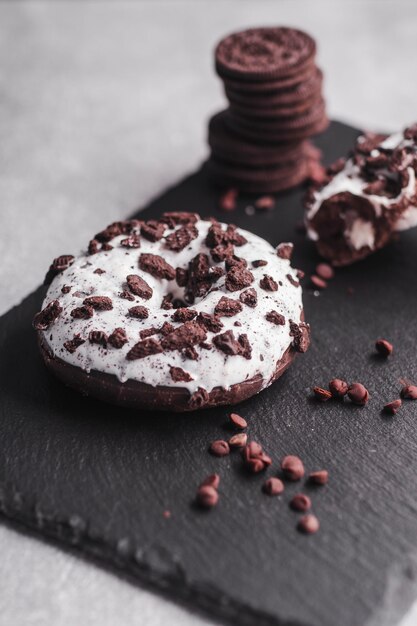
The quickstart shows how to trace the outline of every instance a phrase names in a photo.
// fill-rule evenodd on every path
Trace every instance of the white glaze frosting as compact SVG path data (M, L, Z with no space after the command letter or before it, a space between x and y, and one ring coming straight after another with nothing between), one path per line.
M190 260L199 253L211 254L204 242L211 222L199 220L196 224L198 235L181 253L167 249L163 239L158 242L151 242L142 237L140 249L121 247L120 242L126 235L119 236L111 240L112 250L91 255L83 252L70 267L55 277L47 292L43 307L53 300L58 300L63 310L57 320L43 333L46 344L55 356L88 372L94 370L114 375L123 383L129 379L157 386L185 387L192 393L202 386L207 392L218 386L226 388L261 374L266 387L275 373L276 365L293 340L289 333L289 320L299 323L302 310L302 289L288 281L287 274L297 281L296 269L291 268L289 260L278 257L275 249L262 238L241 229L237 230L248 240L246 244L235 248L235 254L246 260L255 280L250 286L256 290L258 297L256 309L242 304L243 310L233 317L221 317L224 327L220 332L232 330L237 338L239 334L246 334L252 348L252 357L249 361L240 355L228 356L214 346L209 350L196 346L198 360L187 359L178 350L157 354L132 361L126 359L127 352L140 340L139 332L150 327L159 327L165 322L171 322L176 327L182 325L172 320L173 310L165 310L160 307L164 294L174 293L176 297L183 297L183 291L176 282L156 278L138 268L138 258L143 252L160 255L175 268L187 268ZM231 292L226 289L224 275L213 286L211 291L191 305L197 312L214 313L214 307L223 295L238 300L240 291ZM92 318L85 320L73 319L70 314L73 309L82 305L84 298L91 295L111 297L114 309L107 311L95 311ZM126 288L126 277L130 274L138 274L153 288L153 297L147 301L135 295L135 302L120 298L119 293ZM125 329L128 341L122 348L102 347L87 341L90 330L100 330L109 335L118 327ZM145 321L128 317L128 309L137 305L145 306L149 311L149 317ZM190 382L173 382L170 373L171 366L180 367L193 378ZM271 276L280 284L277 292L261 289L259 283L265 273ZM86 340L72 355L62 345L78 333ZM285 317L285 325L276 325L265 319L265 314L274 309ZM268 261L265 267L253 268L250 262L260 259ZM71 291L64 295L61 290L64 285L71 285ZM211 343L214 334L207 331L207 342ZM104 274L94 274L97 268L104 270ZM211 260L212 265L224 267L224 263L215 263ZM167 229L165 235L170 234L175 229ZM241 323L240 328L234 325L237 320Z
M316 241L320 238L311 223L312 219L318 211L322 203L333 196L343 192L349 192L353 195L365 198L370 202L374 209L376 218L382 215L382 208L389 209L404 199L408 202L412 202L416 192L416 181L415 172L412 167L406 167L409 177L407 186L403 188L397 197L391 198L384 196L364 193L364 189L369 183L360 175L360 168L349 158L342 170L334 176L330 182L314 194L314 201L309 205L306 215L307 234L311 240ZM347 222L344 235L353 249L358 250L366 246L373 248L375 241L375 233L373 225L361 218ZM395 230L402 231L417 225L417 206L410 204L396 223ZM380 145L381 149L390 150L411 146L415 142L405 139L402 132L398 132L385 139ZM377 156L382 152L377 148L371 151L372 158ZM390 172L383 171L384 175L390 176Z

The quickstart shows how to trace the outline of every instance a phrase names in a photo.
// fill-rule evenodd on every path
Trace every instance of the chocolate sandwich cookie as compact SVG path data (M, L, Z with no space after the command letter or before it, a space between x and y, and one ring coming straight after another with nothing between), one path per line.
M220 76L225 78L229 77L243 81L273 81L283 77L292 76L307 69L313 63L316 50L315 41L303 31L291 28L280 27L278 28L255 28L232 34L222 40L218 45L215 52L216 71Z
M282 77L277 80L265 81L234 80L229 77L223 79L224 84L226 89L241 93L263 96L267 96L275 92L293 88L302 83L310 79L317 69L313 62L304 69L291 76Z
M316 105L320 103L322 99L320 90L317 95L300 102L291 104L285 104L273 105L269 107L265 106L259 107L237 104L230 101L229 105L229 109L232 115L239 117L267 120L276 120L292 118L299 115L308 113Z
M306 156L295 162L275 167L254 169L227 163L216 159L212 156L207 163L208 172L214 182L220 186L225 187L235 187L243 192L252 193L273 193L283 191L291 188L299 184L308 177L310 161Z
M86 395L124 406L159 410L188 411L215 405L237 403L259 392L278 378L289 365L297 352L305 352L309 343L309 328L303 319L302 291L287 254L249 232L212 220L202 220L194 213L167 213L159 220L114 222L91 240L86 251L78 256L64 255L53 262L47 276L49 287L41 310L34 318L42 356L48 368L67 385ZM253 260L264 262L254 266Z
M416 182L417 160L417 125L402 132L386 137L378 135L361 136L357 140L353 156L346 161L340 161L328 169L327 179L323 185L309 190L306 200L306 212L305 217L308 235L316 244L320 254L337 266L347 265L363 258L386 245L391 239L394 233L417 225L417 195Z
M271 166L298 160L304 156L308 150L308 142L304 141L297 141L286 145L282 144L278 146L246 140L242 138L230 128L226 121L229 111L222 111L211 118L209 122L208 135L208 142L214 155L221 160L257 168L265 166Z

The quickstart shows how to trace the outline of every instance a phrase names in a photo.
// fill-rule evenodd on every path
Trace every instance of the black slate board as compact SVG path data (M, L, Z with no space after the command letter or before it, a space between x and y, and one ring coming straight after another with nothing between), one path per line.
M396 417L386 418L379 412L385 402L398 396L400 377L417 381L416 347L417 331L417 232L408 232L388 248L356 266L339 271L327 291L318 297L306 288L305 313L313 329L313 344L308 354L299 357L283 378L263 393L241 405L239 411L250 420L249 437L261 442L276 462L285 454L300 454L309 470L328 467L332 480L326 488L310 490L322 527L318 534L308 538L295 531L297 515L288 508L289 497L303 486L291 485L279 500L261 494L262 476L248 476L242 472L238 453L220 460L206 453L210 440L228 435L225 408L185 415L149 414L115 408L78 396L53 379L43 368L30 322L45 292L41 288L0 319L1 372L0 429L0 502L3 515L49 537L78 547L81 554L96 557L107 565L215 617L235 624L333 626L393 625L415 596L417 568L417 403L407 402ZM276 243L292 239L296 243L295 264L310 273L317 259L312 246L293 227L302 214L299 190L280 196L275 212L251 216L241 210L232 214L233 221ZM153 202L143 213L149 218L167 210L196 210L205 215L216 213L217 193L210 189L204 171L197 172ZM312 384L326 384L334 375L364 382L373 397L365 409L337 403L320 405L308 399ZM191 505L198 481L214 470L222 476L219 508L205 514ZM318 141L329 162L349 149L358 131L335 122ZM386 362L372 357L373 341L383 335L395 344L395 355ZM173 513L169 520L162 515L167 508Z

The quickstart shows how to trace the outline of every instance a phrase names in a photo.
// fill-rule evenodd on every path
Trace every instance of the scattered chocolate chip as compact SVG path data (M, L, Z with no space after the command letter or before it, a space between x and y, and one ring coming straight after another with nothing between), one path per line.
M240 266L233 266L227 273L225 282L227 290L232 291L237 291L247 287L254 281L254 277L252 273L248 270Z
M33 327L37 330L47 330L51 325L58 317L62 312L63 310L58 300L50 301L46 307L36 314L33 320Z
M85 343L85 340L81 338L80 334L75 334L77 335L74 335L73 339L67 341L63 344L65 348L68 352L72 354L76 351L78 347Z
M294 278L291 274L287 274L286 277L289 282L295 287L299 287L300 286L300 282Z
M292 256L294 247L292 243L286 242L278 245L276 249L277 255L279 257L283 259L290 260Z
M391 343L384 339L378 339L375 344L376 352L377 350L378 354L384 357L387 357L391 355L393 351L393 346Z
M69 267L74 261L75 257L72 255L61 255L53 260L45 277L44 281L44 285L49 285L56 276L61 273Z
M234 211L237 207L237 203L238 189L231 188L221 195L219 201L219 206L220 210L227 212Z
M159 340L150 337L138 342L130 349L126 355L127 360L134 360L142 358L163 352L162 346Z
M111 298L104 296L92 296L84 299L83 304L92 308L97 311L107 311L113 309L113 304Z
M240 293L239 298L240 301L251 308L255 308L257 304L257 293L255 289L254 288L250 288Z
M306 534L313 534L318 531L320 526L318 518L312 514L308 514L301 517L298 523L298 530Z
M331 280L334 276L334 272L333 268L329 265L325 263L321 263L316 266L316 274L321 278L325 280Z
M170 375L173 381L176 382L189 382L193 380L189 373L185 372L182 368L178 367L175 367L171 366L170 369Z
M274 197L266 195L261 197L256 200L254 204L256 209L261 210L272 210L275 206L275 201Z
M334 378L336 379L332 379L329 383L329 388L331 393L334 398L343 398L347 393L349 385L344 381L340 379Z
M210 453L215 456L220 457L226 456L230 453L230 449L229 445L226 441L222 440L216 440L211 443L209 449Z
M192 240L196 239L198 235L198 229L193 225L189 224L181 227L166 237L165 244L167 248L173 251L179 252L183 250L190 244Z
M384 412L391 414L396 414L402 405L402 400L400 399L396 399L384 405Z
M285 488L283 482L279 478L275 477L269 477L265 482L262 487L263 492L270 496L274 496L279 495L283 493Z
M362 383L352 383L349 387L347 392L348 396L353 403L357 405L362 406L368 402L369 398L369 393Z
M269 263L265 260L256 260L252 261L252 266L255 268L263 267L267 265Z
M311 499L305 494L300 493L294 495L290 502L290 507L295 510L301 512L305 512L311 509Z
M84 305L83 306L77 307L72 310L70 314L74 319L88 319L92 317L94 313L94 310L92 306Z
M219 497L217 490L213 487L209 485L203 485L205 486L200 486L197 492L196 500L199 505L205 508L212 508L217 505Z
M132 293L142 298L147 300L151 298L153 294L153 290L144 279L137 275L132 274L127 276L126 280L130 290Z
M123 247L130 248L139 248L140 246L140 238L139 234L133 234L128 237L120 241L120 245Z
M305 353L310 345L310 329L309 325L304 323L305 322L296 323L290 320L290 334L293 338L293 342L292 344L295 350L301 353Z
M321 402L325 402L332 398L332 393L329 391L320 387L315 387L313 388L313 392L315 396L315 398Z
M264 452L262 446L258 443L254 441L253 440L242 449L242 458L244 463L248 470L253 473L257 473L266 469L272 463L272 459Z
M222 296L216 305L214 309L214 313L220 317L231 317L237 314L242 311L242 305L239 301L229 298L225 296Z
M239 433L234 435L230 438L228 443L231 448L243 448L247 443L247 434L245 433Z
M147 319L149 315L149 312L147 308L143 306L139 305L129 308L128 312L130 317L143 320L143 319Z
M235 413L231 413L229 416L230 421L233 426L238 429L243 429L247 428L248 425L246 420L241 416L240 415Z
M223 322L219 318L219 317L215 315L211 315L207 313L199 313L195 321L202 326L209 332L218 333L224 326Z
M220 482L220 478L219 474L215 473L208 475L200 484L200 487L204 486L208 486L212 487L217 490L219 486Z
M283 458L281 462L281 468L285 477L289 480L294 481L300 480L304 477L305 471L304 466L300 458L292 455L288 455Z
M270 291L277 291L278 289L278 285L277 283L271 276L264 274L263 278L260 281L260 287L265 290Z
M311 281L313 285L319 289L323 289L327 288L328 285L326 281L318 276L314 275L313 274L310 278Z
M278 325L285 325L285 317L276 311L272 310L265 315L266 319L272 323Z
M176 272L174 268L164 260L161 256L148 253L142 253L139 258L139 268L157 278L169 280L173 280L176 276Z
M119 297L130 301L134 301L135 299L133 295L133 294L126 290L125 290L120 293L119 292Z
M100 345L105 348L107 347L108 339L108 338L107 334L103 331L92 330L89 334L89 341L90 343Z
M321 486L327 484L328 482L329 475L327 470L320 470L310 473L309 478L309 482L313 484Z
M417 400L417 386L409 384L406 384L402 389L400 394L402 398L407 399L413 400Z
M163 236L166 229L166 224L155 220L150 220L141 225L141 235L148 240L152 242L159 241Z
M198 312L190 308L184 307L186 308L180 308L176 309L176 310L172 316L173 321L179 322L183 322L190 321L196 317Z
M128 340L126 334L125 330L122 328L117 328L109 335L108 339L108 343L113 347L119 350L122 346L126 344Z

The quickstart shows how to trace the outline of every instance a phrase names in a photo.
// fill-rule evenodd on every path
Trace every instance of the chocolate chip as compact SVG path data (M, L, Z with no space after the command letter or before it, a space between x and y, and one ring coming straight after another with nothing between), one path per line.
M74 335L73 339L67 341L63 344L65 348L68 352L72 354L76 351L78 347L85 343L85 340L81 338L80 334L75 334L77 335Z
M402 405L402 401L401 399L397 399L395 400L390 402L384 405L384 412L391 414L396 414L401 407Z
M220 478L219 474L215 473L208 475L200 484L200 487L204 486L208 486L212 487L217 490L219 486L220 482Z
M126 355L127 360L134 360L142 358L163 352L163 349L160 341L151 337L138 342L130 349Z
M149 315L149 312L147 308L143 306L139 305L129 308L128 312L130 317L137 319L147 319Z
M318 531L320 526L318 518L312 514L308 514L301 517L298 523L297 527L299 531L308 534L313 534Z
M47 330L51 325L58 317L62 312L63 310L58 300L50 301L46 307L36 314L33 320L33 327L37 330Z
M229 445L226 441L222 440L216 440L211 443L209 449L210 453L215 456L220 457L226 456L230 453L230 449Z
M113 304L111 298L104 296L92 296L84 299L83 304L91 307L97 311L107 311L113 309Z
M126 290L125 290L120 293L119 292L119 297L130 301L134 301L135 299L133 295L133 294Z
M295 510L301 512L305 512L311 509L311 499L307 495L299 493L294 495L290 502L290 507Z
M52 264L51 264L47 273L44 280L44 285L50 285L54 277L61 273L69 267L74 261L75 257L72 255L61 255L53 260Z
M245 433L239 433L235 435L234 435L230 438L228 443L231 448L243 448L247 443L247 434Z
M405 399L416 400L417 400L417 386L409 384L403 387L401 391L401 397Z
M192 240L196 239L198 235L198 229L193 225L186 225L181 227L166 237L165 243L167 248L173 251L179 252L186 248L190 244Z
M150 220L141 225L141 233L143 237L152 242L159 241L163 236L166 229L166 224L155 220Z
M223 194L222 194L219 200L219 206L220 210L227 212L234 211L237 207L237 199L238 193L237 189L232 188L228 190Z
M283 458L281 462L281 468L286 478L291 481L297 481L304 477L305 471L304 466L300 458L292 455L288 455Z
M252 441L244 447L242 451L242 458L245 465L248 470L253 473L258 473L266 469L272 462L271 458L264 452L262 447L258 442Z
M107 334L103 331L92 330L89 334L89 341L90 343L100 345L105 348L107 347L108 339L108 338Z
M72 310L70 314L74 319L88 319L92 317L94 313L94 310L92 306L82 305L84 306L77 307Z
M347 393L351 401L355 404L361 406L365 405L369 399L369 393L367 389L360 383L354 383L349 386Z
M376 352L377 350L378 354L384 357L387 357L392 354L393 350L393 346L391 343L384 339L378 339L375 344Z
M313 392L315 396L315 398L321 402L325 402L332 398L332 396L331 392L325 389L317 386L313 388Z
M142 253L139 258L139 268L157 278L169 280L173 280L176 276L176 272L174 268L164 260L161 256L148 253Z
M270 496L274 496L279 495L283 493L285 488L283 482L279 478L275 477L271 477L266 480L262 487L264 493Z
M133 234L128 237L120 241L120 245L127 248L139 248L140 246L140 236L137 234Z
M333 268L329 265L325 263L321 263L316 266L316 274L321 278L325 280L329 280L333 278L334 276L334 272Z
M310 473L308 481L313 484L321 486L327 484L328 482L329 475L327 470L320 470Z
M251 359L251 348L247 341L247 335L240 335L237 340L234 335L233 331L229 330L221 334L216 335L213 339L214 345L221 351L230 356L239 355L244 356L244 358Z
M255 289L254 288L250 288L240 293L239 298L240 301L251 308L255 308L257 304L257 293Z
M190 308L177 308L172 317L173 320L177 322L183 322L190 321L196 317L198 312Z
M182 368L178 367L175 367L171 366L170 369L170 375L173 381L176 382L189 382L193 380L189 373L185 372Z
M243 417L238 414L232 412L229 416L230 421L233 426L238 429L243 429L247 428L247 422Z
M283 259L290 260L292 256L294 247L292 243L286 242L278 245L276 249L277 255L279 257Z
M327 282L318 276L314 275L313 274L310 278L311 281L314 286L319 289L323 289L327 288L328 285Z
M119 350L122 346L126 344L128 340L124 329L119 327L120 328L117 328L112 332L108 338L108 343L113 347Z
M271 276L264 274L263 278L260 280L260 284L261 288L267 291L277 291L278 289L278 285L277 283Z
M227 273L225 282L227 290L232 291L237 291L247 287L254 281L254 276L250 271L245 269L240 266L233 266Z
M252 260L252 265L255 269L256 268L262 267L267 265L269 263L265 260L255 260L253 262Z
M131 274L127 276L126 280L130 290L132 293L142 298L147 300L151 298L153 294L153 290L144 279L143 280L140 276Z
M209 485L203 485L205 486L200 486L197 492L196 499L197 503L201 506L205 508L212 508L217 505L219 497L217 490L213 487Z
M292 345L296 351L302 353L306 352L310 344L310 329L309 325L302 322L296 323L290 320L290 335L293 339Z
M272 310L265 315L266 319L272 323L278 325L285 325L285 317L274 310Z
M256 209L261 210L272 210L275 206L275 201L274 197L266 195L261 197L256 200L254 204Z
M237 314L242 311L242 305L239 301L229 298L225 296L222 296L216 305L214 309L214 313L220 317L231 317Z
M199 313L195 321L202 326L209 332L218 333L224 326L223 322L219 318L219 317L215 315L211 315L207 313Z
M208 404L209 400L209 396L208 392L204 389L200 387L190 397L188 403L188 407L192 410L197 410ZM194 350L192 348L188 348L185 352Z
M332 379L329 383L329 388L331 393L334 398L343 398L347 393L349 385L345 381L336 378L337 379Z

